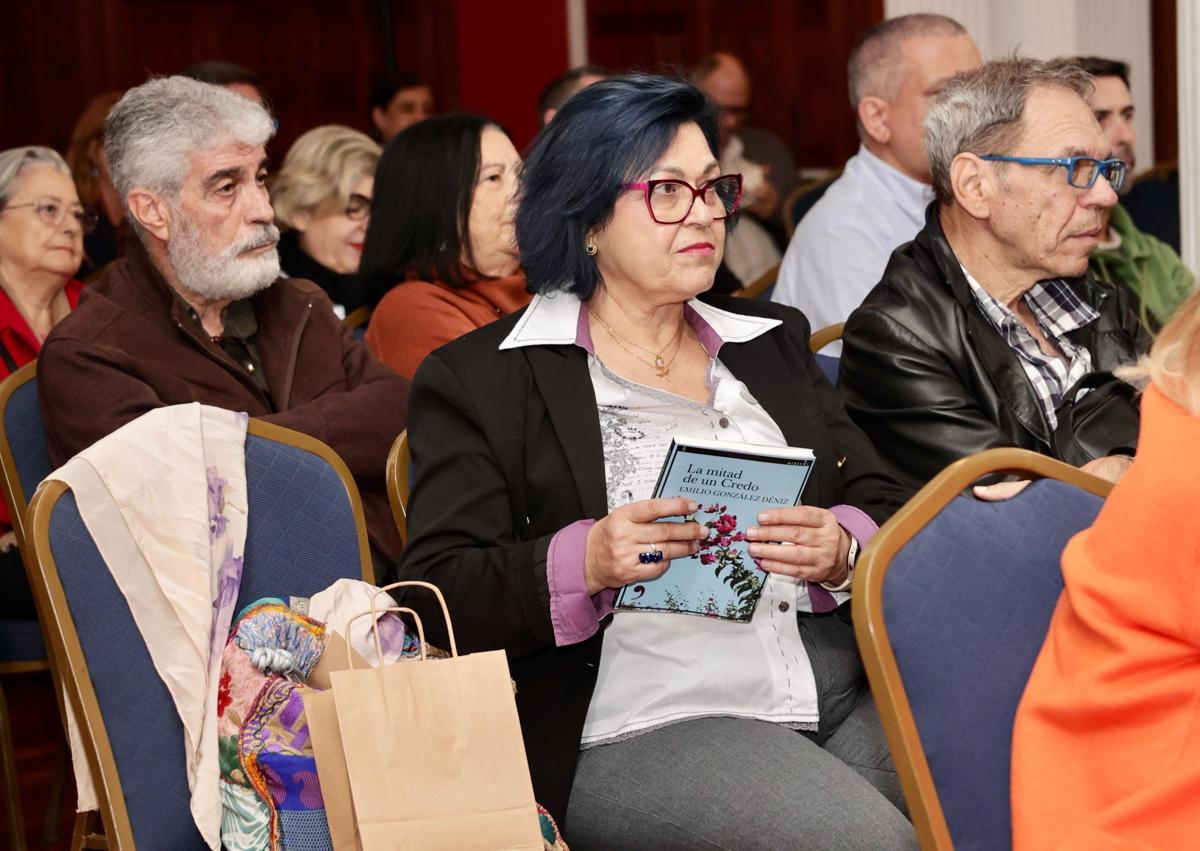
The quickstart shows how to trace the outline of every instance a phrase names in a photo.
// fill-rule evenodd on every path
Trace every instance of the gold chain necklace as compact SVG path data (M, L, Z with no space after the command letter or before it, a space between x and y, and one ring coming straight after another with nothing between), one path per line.
M649 362L631 350L612 327L607 323L589 306L585 306L589 314L596 319L622 350L641 363L655 369L658 377L669 379L670 368L682 348L683 325L681 324L672 338L662 349L655 352L630 341L629 344L653 356L654 363ZM678 340L674 354L668 359L664 359L663 354Z

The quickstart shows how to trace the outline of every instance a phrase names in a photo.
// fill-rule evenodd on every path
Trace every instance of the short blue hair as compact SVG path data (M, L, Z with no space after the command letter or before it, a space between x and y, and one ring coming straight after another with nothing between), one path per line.
M651 75L626 75L598 82L575 93L535 139L523 168L516 234L529 289L537 293L568 292L586 300L602 280L594 259L583 250L588 233L607 222L625 183L636 181L653 166L672 143L680 126L694 122L700 127L715 159L718 155L716 109L699 89L681 80Z

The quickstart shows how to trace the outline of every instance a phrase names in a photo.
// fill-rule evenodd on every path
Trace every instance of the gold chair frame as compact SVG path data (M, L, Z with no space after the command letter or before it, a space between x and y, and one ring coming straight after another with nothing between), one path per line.
M342 321L347 328L354 329L364 326L368 323L373 311L371 307L366 306L362 306L347 314Z
M389 451L386 467L386 479L389 502L394 519L402 541L405 545L408 539L407 520L407 506L410 494L409 470L411 457L406 428L397 437Z
M812 333L809 340L810 351L815 354L830 344L841 338L843 334L845 323L843 322L827 326Z
M1056 479L1105 499L1114 485L1052 458L1023 449L999 448L987 450L952 463L919 491L874 535L856 565L851 597L854 628L866 672L921 847L926 851L951 851L954 847L885 625L883 607L883 583L892 558L951 501L979 478L994 473L1014 473L1030 477Z
M132 851L135 847L130 821L106 726L58 573L50 541L50 522L55 504L69 488L64 482L55 480L43 483L32 500L28 518L37 577L34 592L49 644L53 644L52 658L66 660L62 672L67 695L79 723L79 730L95 784L106 845L87 845L88 836L76 848L106 847L118 851ZM247 433L301 449L316 455L329 463L341 479L351 503L358 541L361 574L364 581L373 582L374 576L361 500L355 483L343 460L327 445L311 437L280 426L253 419L248 424ZM87 824L77 822L76 836L87 831ZM189 813L180 813L179 818L191 818Z
M786 236L789 242L792 238L799 222L792 219L795 202L800 198L816 190L826 187L837 179L842 173L840 169L835 173L819 179L805 182L793 189L784 199L782 203L782 213Z
M776 282L782 264L776 264L751 283L730 294L734 297L756 299Z

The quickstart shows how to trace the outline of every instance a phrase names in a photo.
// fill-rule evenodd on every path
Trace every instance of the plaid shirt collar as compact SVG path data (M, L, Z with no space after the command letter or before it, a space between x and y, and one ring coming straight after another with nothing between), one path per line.
M984 289L966 269L961 267L976 302L990 323L1018 356L1052 428L1057 424L1056 410L1066 390L1092 370L1091 353L1084 347L1073 344L1066 335L1097 320L1100 313L1080 297L1064 278L1056 278L1039 281L1022 297L1034 316L1044 336L1062 351L1065 359L1045 354L1033 336L1016 315Z

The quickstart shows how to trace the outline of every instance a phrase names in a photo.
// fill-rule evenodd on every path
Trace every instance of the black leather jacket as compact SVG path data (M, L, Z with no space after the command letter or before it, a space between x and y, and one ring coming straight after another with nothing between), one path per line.
M954 460L988 448L1014 446L1053 455L1050 426L1019 359L976 304L960 264L943 233L936 202L927 210L925 229L893 253L882 279L846 323L838 382L851 416L906 485L916 490ZM1150 339L1130 306L1125 290L1084 276L1072 282L1084 299L1100 313L1099 319L1066 335L1069 340L1088 349L1096 372L1131 363L1149 347Z

